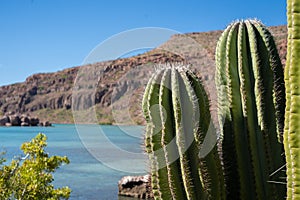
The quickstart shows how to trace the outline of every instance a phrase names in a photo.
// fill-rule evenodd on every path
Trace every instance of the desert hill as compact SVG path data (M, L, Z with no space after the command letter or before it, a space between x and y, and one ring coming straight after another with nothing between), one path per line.
M0 116L9 113L26 113L39 118L44 121L49 121L53 123L74 123L73 112L82 111L93 109L99 123L144 124L140 109L141 99L145 84L159 63L180 62L190 64L192 68L203 81L211 99L212 109L214 112L216 104L216 96L214 84L214 53L217 41L222 31L210 31L212 32L190 33L171 36L170 40L155 49L143 54L128 58L125 58L79 66L52 73L45 73L35 74L27 78L24 82L0 87ZM283 64L285 64L287 32L286 26L275 26L270 29L275 38L278 50ZM81 122L89 123L90 112L81 112Z

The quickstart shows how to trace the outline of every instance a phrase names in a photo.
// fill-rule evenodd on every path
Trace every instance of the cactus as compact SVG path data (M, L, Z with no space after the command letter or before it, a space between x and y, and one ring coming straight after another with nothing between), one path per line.
M222 143L222 156L224 168L225 183L227 192L227 199L284 199L285 195L285 186L280 180L281 176L285 176L283 170L279 170L284 166L283 148L281 143L283 132L285 100L284 91L283 70L272 35L258 20L246 20L232 23L223 33L218 42L216 52L216 85L218 93L218 115L220 124Z
M209 129L210 121L209 103L208 98L200 81L182 64L177 63L173 65L169 64L160 67L150 80L146 88L143 100L143 110L147 123L145 138L145 143L146 151L149 155L151 168L152 182L152 189L156 199L225 199L224 181L221 168L221 163L215 146L210 153L203 158L199 157L200 148L207 133L210 130L210 134L215 134L216 131Z
M300 100L299 96L300 92L300 86L299 82L300 74L299 68L300 69L299 63L300 59L300 45L299 41L300 33L300 14L299 16L300 8L300 2L295 0L287 0L287 11L288 33L288 37L287 60L285 70L286 101L285 119L284 138L284 145L286 158L287 178L287 199L300 199L300 149L299 151L300 143L300 110L299 108L300 104Z

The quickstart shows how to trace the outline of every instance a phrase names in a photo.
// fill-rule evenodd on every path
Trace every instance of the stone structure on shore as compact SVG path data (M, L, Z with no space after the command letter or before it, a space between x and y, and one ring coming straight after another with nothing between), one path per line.
M48 121L42 122L36 117L31 117L28 115L22 114L5 114L4 116L0 118L0 126L8 126L6 127L13 126L52 126L52 124Z
M122 196L132 197L142 199L153 199L153 195L151 191L151 179L150 175L145 175L143 176L126 176L121 179L118 183L119 195Z

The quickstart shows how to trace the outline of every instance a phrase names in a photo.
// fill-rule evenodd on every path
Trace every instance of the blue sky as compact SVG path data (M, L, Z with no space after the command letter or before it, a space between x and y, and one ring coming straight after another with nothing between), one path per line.
M286 0L216 0L212 1L190 0L117 0L109 0L105 1L97 0L0 0L0 85L24 81L26 77L34 73L43 72L53 72L81 64L90 51L106 39L116 34L130 29L146 27L159 27L171 29L182 33L207 31L224 29L228 23L236 19L253 18L258 18L267 26L286 24Z

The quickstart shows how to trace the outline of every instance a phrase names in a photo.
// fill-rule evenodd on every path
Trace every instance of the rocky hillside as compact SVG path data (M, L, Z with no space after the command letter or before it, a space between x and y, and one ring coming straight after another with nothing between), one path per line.
M212 111L216 111L216 96L214 82L214 53L217 41L222 31L211 31L213 32L195 33L191 33L172 36L169 41L152 51L136 56L129 58L119 59L70 68L54 73L47 73L35 74L27 78L25 82L0 87L0 116L8 112L26 114L37 117L44 121L49 121L55 123L73 123L73 112L80 111L80 122L90 123L90 111L93 111L99 123L106 123L141 124L144 122L141 116L140 107L141 98L145 85L158 63L177 62L182 62L190 64L192 68L203 81L210 95L212 107ZM287 30L285 26L269 27L275 37L278 48L283 64L285 63Z

